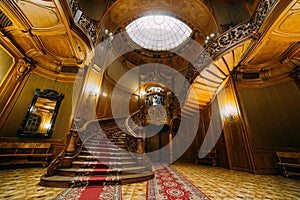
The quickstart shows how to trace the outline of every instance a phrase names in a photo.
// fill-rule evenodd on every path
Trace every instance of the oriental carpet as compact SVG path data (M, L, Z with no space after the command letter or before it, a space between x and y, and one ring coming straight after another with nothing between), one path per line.
M121 185L110 185L106 186L95 186L79 187L69 188L65 190L56 197L55 200L122 200L121 196L122 192L121 189Z
M174 169L169 166L157 166L156 164L155 177L151 180L147 181L147 183L143 184L143 188L139 188L145 191L144 195L138 197L142 200L161 200L165 199L170 200L210 200L207 196ZM95 186L79 187L69 188L65 190L56 197L55 200L123 200L122 196L127 196L122 194L122 192L129 192L127 191L122 191L121 185L107 185L105 186ZM125 200L135 198L132 196L123 199ZM130 185L134 184L130 184L125 186L130 189Z
M147 200L160 200L164 199L173 200L209 200L209 198L202 192L185 178L169 166L160 166L155 172L155 178L147 182L147 190L146 194Z

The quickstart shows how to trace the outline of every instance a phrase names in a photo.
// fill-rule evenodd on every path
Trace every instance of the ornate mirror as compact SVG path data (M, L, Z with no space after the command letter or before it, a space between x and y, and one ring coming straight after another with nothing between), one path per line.
M47 89L41 92L40 89L36 89L34 95L32 102L28 109L27 113L18 131L18 136L39 137L51 137L55 121L60 105L60 104L64 97L62 94L58 94L58 92L53 90Z

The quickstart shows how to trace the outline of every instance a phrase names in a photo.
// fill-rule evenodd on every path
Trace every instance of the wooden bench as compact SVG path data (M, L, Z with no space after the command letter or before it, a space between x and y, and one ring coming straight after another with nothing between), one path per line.
M43 167L46 167L48 164L48 160L52 155L52 153L50 153L51 144L49 143L32 143L12 142L1 142L0 145L0 166L14 165L23 164L42 164Z
M285 176L288 177L291 175L300 175L300 152L288 152L276 151L277 159L278 157L278 161L277 163L280 168Z
M197 155L197 158L195 160L195 164L201 163L204 164L208 164L214 167L217 166L217 154L216 149L212 149L204 158L199 159Z

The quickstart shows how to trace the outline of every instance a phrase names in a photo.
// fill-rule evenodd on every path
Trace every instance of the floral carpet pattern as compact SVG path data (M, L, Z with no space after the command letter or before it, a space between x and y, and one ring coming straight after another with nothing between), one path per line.
M55 200L122 200L121 195L122 194L121 189L121 185L111 185L107 186L93 186L83 187L69 188L65 190L56 197Z
M161 200L165 199L172 200L210 200L206 195L191 183L185 178L169 166L162 166L158 167L156 166L155 174L155 178L149 180L145 186L146 188L146 194L144 199L149 200ZM60 193L54 200L122 200L122 194L121 185L108 185L106 186L97 186L79 187L69 188Z
M173 169L167 166L165 166L160 168L155 171L155 178L148 181L147 186L147 200L160 200L164 199L173 200L209 200L209 198L202 192L182 176Z

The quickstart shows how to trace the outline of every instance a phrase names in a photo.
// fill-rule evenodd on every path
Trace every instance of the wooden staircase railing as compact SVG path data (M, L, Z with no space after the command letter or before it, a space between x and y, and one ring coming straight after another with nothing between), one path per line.
M60 153L52 160L47 169L46 176L52 176L56 174L57 174L57 170L62 166L63 162L65 156L70 143L72 137L75 132L74 131L70 131L67 136L66 139L66 144Z

